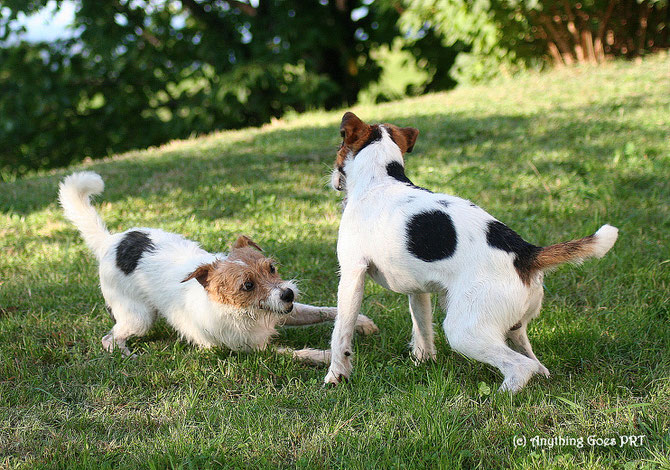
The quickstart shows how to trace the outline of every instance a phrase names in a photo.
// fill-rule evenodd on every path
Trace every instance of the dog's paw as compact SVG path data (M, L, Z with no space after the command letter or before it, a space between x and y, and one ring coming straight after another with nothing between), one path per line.
M522 373L511 375L506 376L503 382L498 391L503 392L515 393L521 390L528 382L533 373L532 369Z
M375 323L368 317L364 315L359 314L357 318L356 324L355 326L356 332L366 335L377 333L379 329Z
M500 387L499 386L498 392L509 392L511 395L519 391L524 387L525 383L520 383L522 382L515 378L509 378L504 380Z
M343 382L346 383L348 382L349 378L347 374L341 373L330 369L324 380L324 386L334 386L338 385Z
M112 334L111 336L111 333L104 336L101 341L104 350L108 352L112 352L114 350L115 346L114 340Z
M423 349L417 348L412 350L411 356L413 361L415 365L419 365L426 362L431 361L436 361L436 353L434 350L430 351Z
M538 369L538 373L542 375L547 378L549 378L550 377L550 373L546 367L540 363L539 364Z

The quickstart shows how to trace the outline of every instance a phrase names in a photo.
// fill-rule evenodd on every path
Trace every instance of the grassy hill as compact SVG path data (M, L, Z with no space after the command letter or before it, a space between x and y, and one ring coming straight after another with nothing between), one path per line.
M141 356L135 361L101 351L100 339L112 325L98 287L96 264L73 227L65 222L55 201L58 181L75 169L87 168L102 174L108 187L96 204L112 232L141 224L181 233L212 251L224 250L240 233L249 235L280 261L283 276L300 278L304 302L334 305L338 280L335 249L341 197L325 186L339 140L338 127L342 112L318 112L294 116L259 129L217 133L54 172L37 174L0 187L0 468L215 468L219 467L378 468L668 468L670 440L670 56L665 53L638 63L613 63L597 68L569 68L382 105L353 108L363 120L416 126L421 132L414 152L407 157L407 173L416 184L473 200L535 244L548 244L590 234L606 221L620 228L620 240L603 260L562 268L547 277L545 308L528 332L537 355L553 374L550 379L536 377L516 396L494 393L502 379L496 370L450 351L439 325L444 315L436 308L438 362L414 367L407 346L412 329L406 299L368 282L362 310L380 325L380 334L354 338L355 368L350 384L333 389L321 388L326 369L308 367L273 353L239 354L221 350L202 351L185 344L163 321L146 337L129 343ZM296 347L328 347L331 325L283 330L276 343ZM620 445L619 436L644 435L642 446ZM575 439L566 444L532 441L533 437Z

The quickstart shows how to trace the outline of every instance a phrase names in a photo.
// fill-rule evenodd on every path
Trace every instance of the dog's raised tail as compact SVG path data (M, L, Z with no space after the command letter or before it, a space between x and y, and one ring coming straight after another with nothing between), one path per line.
M606 224L593 234L589 236L582 238L544 247L539 250L533 263L534 270L545 270L567 262L578 263L592 257L601 258L611 249L618 237L618 230L616 227Z
M65 217L73 223L80 232L86 244L99 259L104 253L105 241L110 236L106 226L90 202L90 197L101 193L104 189L104 182L99 174L92 172L86 171L72 174L65 178L59 185L59 201L64 211Z

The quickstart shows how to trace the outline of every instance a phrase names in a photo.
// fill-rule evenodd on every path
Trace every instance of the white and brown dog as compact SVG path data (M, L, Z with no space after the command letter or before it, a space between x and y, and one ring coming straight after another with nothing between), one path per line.
M539 314L543 295L543 272L564 262L578 262L590 257L603 257L615 242L619 230L606 224L591 236L546 247L539 247L526 242L514 231L471 202L454 196L435 193L414 185L405 174L403 155L413 149L419 131L410 127L400 128L391 124L367 125L351 112L344 114L341 125L342 144L338 152L332 177L332 187L346 193L337 246L341 275L338 291L338 312L331 342L332 360L325 382L335 384L347 379L352 371L351 356L352 335L363 295L365 274L369 274L377 283L394 292L409 294L409 308L413 323L412 352L417 361L435 358L430 294L437 293L446 314L443 326L451 347L462 354L497 367L505 377L500 390L519 391L535 373L550 375L533 353L526 331L528 322ZM508 338L519 352L506 345Z
M126 355L130 354L125 341L132 336L142 336L151 328L158 314L162 315L186 340L201 347L224 346L234 350L261 350L266 348L274 335L278 325L307 325L335 319L336 308L310 306L294 302L298 292L294 282L282 280L277 273L274 261L263 255L260 248L246 236L239 237L229 254L211 254L200 248L198 244L179 235L152 228L133 228L122 233L110 234L90 202L90 196L101 193L105 187L102 178L94 172L80 172L69 176L60 184L59 199L66 217L77 227L86 243L98 259L101 289L111 315L116 322L112 329L102 340L103 346L110 351L117 347ZM282 352L291 354L296 358L315 363L328 363L330 352L312 349L292 350L288 348L276 348ZM378 329L368 317L360 316L357 322L358 331L368 334Z

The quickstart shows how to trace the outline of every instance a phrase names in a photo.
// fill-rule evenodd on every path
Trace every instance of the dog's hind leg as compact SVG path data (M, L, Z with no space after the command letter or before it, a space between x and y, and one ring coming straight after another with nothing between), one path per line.
M409 294L409 307L413 323L412 342L411 341L412 352L415 362L420 363L429 360L434 360L436 356L434 341L434 333L432 321L432 307L430 293Z
M527 328L529 321L538 316L540 311L544 292L540 283L531 287L528 293L528 297L529 305L523 318L508 331L506 335L508 339L512 342L516 350L528 357L538 362L540 366L540 373L547 377L550 375L548 369L543 365L540 362L534 354L529 340L527 334Z
M505 334L500 321L509 317L502 309L514 307L514 299L504 295L504 286L500 289L491 289L487 292L480 292L477 296L465 295L449 298L444 326L445 332L450 345L455 350L469 357L494 366L500 370L505 377L499 391L517 392L523 388L533 374L542 372L540 363L511 349L505 342Z
M507 334L507 336L512 342L519 352L531 359L535 360L540 365L540 373L546 377L550 376L548 369L543 365L540 362L534 354L527 335L527 324L522 324L518 329L510 330Z
M109 292L103 292L116 322L110 332L102 338L103 348L110 352L117 348L126 356L130 356L131 352L126 345L126 340L133 336L142 336L150 329L154 322L155 318L155 312L143 303L119 296L115 295Z
M295 302L293 311L287 317L284 326L298 326L315 324L328 321L334 321L337 315L337 307L319 307ZM380 331L373 321L365 315L359 314L357 318L355 327L356 332L368 335Z

